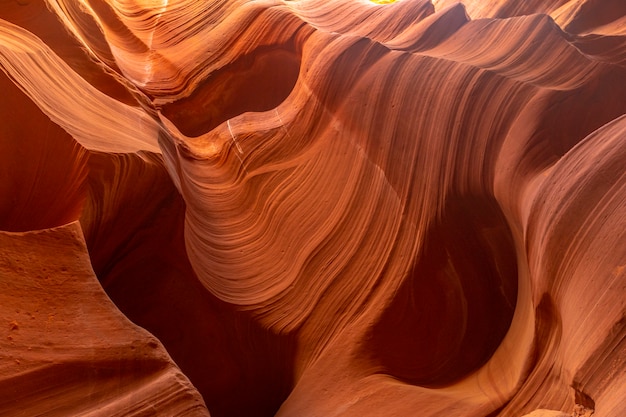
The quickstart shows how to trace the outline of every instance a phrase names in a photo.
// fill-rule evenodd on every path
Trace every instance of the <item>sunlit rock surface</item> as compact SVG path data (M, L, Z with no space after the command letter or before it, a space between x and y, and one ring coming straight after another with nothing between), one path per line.
M501 1L229 0L0 0L0 415L326 416L626 416L626 4L621 0Z

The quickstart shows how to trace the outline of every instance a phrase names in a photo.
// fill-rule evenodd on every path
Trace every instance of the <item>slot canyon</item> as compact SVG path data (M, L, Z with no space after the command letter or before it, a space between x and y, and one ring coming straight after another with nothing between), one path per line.
M625 417L626 411L626 1L622 0L35 0L0 0L0 416L415 417Z

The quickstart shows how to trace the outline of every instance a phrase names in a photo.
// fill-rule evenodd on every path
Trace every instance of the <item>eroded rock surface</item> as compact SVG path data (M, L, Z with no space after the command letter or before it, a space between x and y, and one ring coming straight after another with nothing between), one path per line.
M626 5L620 0L447 1L284 0L199 2L188 0L5 0L0 3L0 306L5 327L0 346L0 415L411 416L626 416L626 130Z

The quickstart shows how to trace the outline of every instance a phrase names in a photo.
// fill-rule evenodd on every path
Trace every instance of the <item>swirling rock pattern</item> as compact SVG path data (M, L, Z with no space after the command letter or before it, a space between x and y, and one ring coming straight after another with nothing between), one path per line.
M626 6L622 0L502 1L226 0L199 2L188 0L5 0L0 3L0 306L5 333L0 340L0 415L427 416L626 416L626 140Z

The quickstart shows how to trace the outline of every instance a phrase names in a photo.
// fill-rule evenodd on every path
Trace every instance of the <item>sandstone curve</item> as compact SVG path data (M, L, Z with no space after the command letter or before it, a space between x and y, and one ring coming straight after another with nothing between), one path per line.
M497 1L400 0L386 4L363 0L219 0L208 2L185 0L19 0L0 3L0 311L6 326L0 349L0 414L19 415L408 416L625 416L626 376L626 175L626 11L619 0Z

